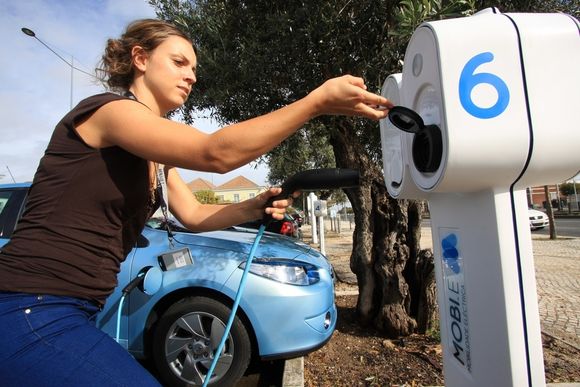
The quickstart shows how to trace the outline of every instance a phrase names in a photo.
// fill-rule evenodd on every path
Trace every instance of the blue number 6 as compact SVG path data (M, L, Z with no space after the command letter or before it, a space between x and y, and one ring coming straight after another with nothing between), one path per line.
M505 110L509 103L510 95L507 85L502 79L495 75L490 73L480 73L474 74L474 71L483 63L491 62L494 58L492 52L484 52L475 56L468 61L462 71L459 82L459 95L462 106L468 113L478 118L485 119L493 118L501 114ZM498 98L495 104L488 108L483 108L475 105L471 97L471 93L474 87L480 84L488 84L495 88L498 94Z

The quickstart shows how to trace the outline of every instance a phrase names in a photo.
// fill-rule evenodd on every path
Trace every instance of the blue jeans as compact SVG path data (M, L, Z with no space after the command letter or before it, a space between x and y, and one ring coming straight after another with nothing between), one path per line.
M63 387L152 386L161 386L130 354L105 333L96 328L94 320L100 309L91 302L71 297L0 292L0 384L4 387L50 386Z

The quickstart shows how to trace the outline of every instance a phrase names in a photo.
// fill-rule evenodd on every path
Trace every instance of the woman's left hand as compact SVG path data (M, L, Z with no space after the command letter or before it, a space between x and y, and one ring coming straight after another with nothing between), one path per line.
M266 207L268 200L280 194L283 190L279 187L271 187L266 191L262 193L256 197L256 201L261 211L261 217L265 214L270 215L277 220L282 220L286 212L286 208L292 205L293 199L300 195L300 191L294 192L290 197L278 199L272 202L270 207Z

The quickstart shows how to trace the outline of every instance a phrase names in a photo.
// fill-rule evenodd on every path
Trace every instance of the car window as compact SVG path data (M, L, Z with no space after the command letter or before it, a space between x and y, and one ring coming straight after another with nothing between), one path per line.
M0 214L2 214L3 210L6 206L7 201L8 203L9 193L6 193L4 196L3 193L0 193ZM7 197L4 197L5 196Z
M10 238L15 228L22 209L24 200L26 196L26 189L0 189L0 238Z

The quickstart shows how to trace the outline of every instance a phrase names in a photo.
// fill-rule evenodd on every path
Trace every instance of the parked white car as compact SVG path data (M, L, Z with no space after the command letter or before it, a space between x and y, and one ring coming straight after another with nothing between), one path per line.
M530 229L533 230L542 229L547 226L549 225L549 221L548 217L544 212L532 209L528 209L529 220L530 224Z

